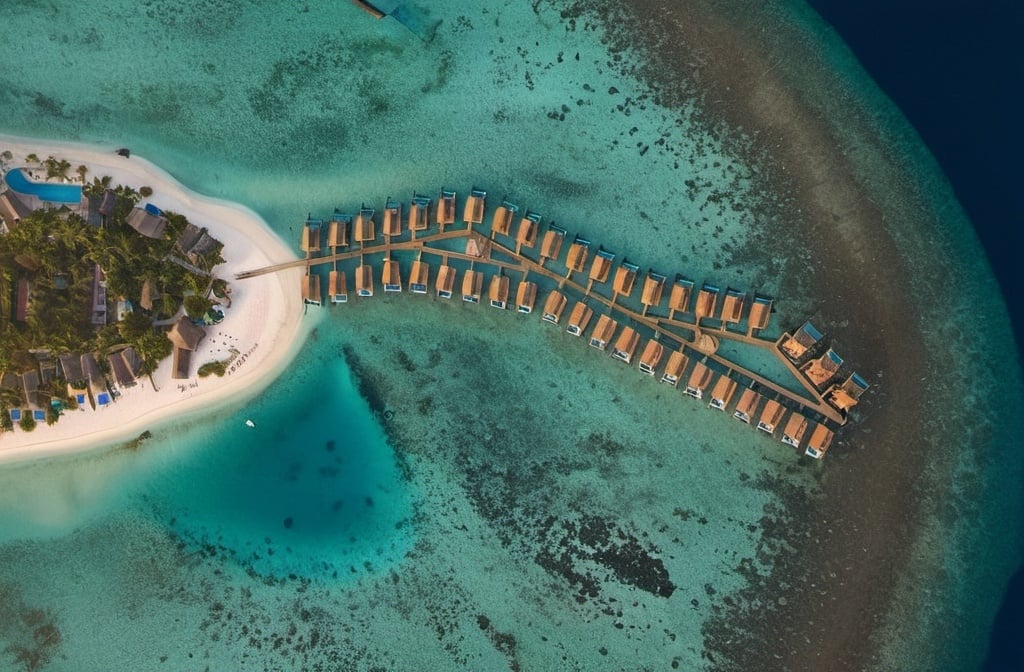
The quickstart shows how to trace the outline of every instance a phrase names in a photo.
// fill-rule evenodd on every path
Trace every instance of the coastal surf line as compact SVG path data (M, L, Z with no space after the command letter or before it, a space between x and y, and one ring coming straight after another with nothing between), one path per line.
M550 222L541 234L542 216L503 199L493 212L490 227L483 227L486 192L474 187L464 202L462 222L456 222L456 191L441 188L435 206L434 199L415 193L407 206L388 197L381 215L364 204L352 215L337 211L327 219L308 217L302 228L300 247L306 258L237 273L238 280L304 265L300 291L306 305L349 303L349 277L353 278L356 298L372 298L378 276L384 293L430 294L431 276L435 301L459 297L468 304L488 303L491 308L533 314L543 291L542 322L564 327L570 336L585 336L589 345L630 366L636 359L639 371L674 387L682 387L685 394L754 427L818 460L823 457L868 385L828 344L828 339L809 322L777 338L765 337L773 309L773 298L705 282L699 285L682 275L669 276L641 266ZM717 353L723 339L769 352L802 387L802 395ZM330 264L326 301L316 266Z

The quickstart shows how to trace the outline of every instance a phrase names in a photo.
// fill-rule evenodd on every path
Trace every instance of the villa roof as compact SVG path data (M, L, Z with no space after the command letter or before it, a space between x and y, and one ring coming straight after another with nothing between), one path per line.
M657 366L663 356L664 346L659 342L651 337L648 341L639 359L640 363L652 369Z
M183 315L174 324L168 332L168 338L173 342L176 347L188 350L194 350L205 336L205 330L192 322L188 317Z
M470 195L467 199L464 208L464 221L471 224L477 224L482 223L485 203L486 192L478 189L473 188Z
M694 309L694 312L698 319L704 317L711 317L715 312L719 290L718 288L705 283L699 291Z
M727 289L722 305L721 314L721 321L729 323L737 323L742 319L745 296L745 293L732 289Z
M580 299L575 305L570 315L568 322L570 326L577 326L581 332L585 330L592 316L593 312L591 308Z
M411 269L409 281L410 285L426 285L428 281L429 271L429 264L421 260L418 259L413 261Z
M439 269L437 277L435 281L435 287L438 292L452 292L454 285L456 273L455 269L447 264L442 264Z
M133 385L135 380L126 362L120 352L110 355L108 358L112 375L116 384L121 387L125 387Z
M372 241L375 237L375 225L373 219L374 210L362 208L355 219L353 237L356 242L361 242Z
M25 402L22 381L20 376L5 372L0 379L0 387L12 391L18 395L19 399L18 403L20 404Z
M688 387L701 390L705 389L711 381L713 373L704 362L697 361L691 373L688 382Z
M205 230L189 222L184 230L179 236L176 242L177 246L185 253L187 254L201 237Z
M535 304L537 292L537 284L530 281L524 281L519 283L516 294L516 305L519 307L528 307L531 311Z
M382 284L387 285L397 285L401 284L399 261L392 259L386 259L383 261L382 272Z
M602 283L607 281L615 255L601 248L599 248L592 261L589 273L589 280Z
M826 452L829 448L833 440L834 434L830 429L823 424L818 424L813 431L807 445L809 449L814 449L820 454Z
M653 306L659 304L662 298L666 278L650 270L645 278L641 295L641 304L648 306Z
M112 214L116 206L118 196L114 190L107 188L104 192L101 202L98 209L99 215L108 216Z
M685 369L688 362L687 356L680 350L671 350L664 371L664 375L674 379L678 381Z
M618 325L613 318L606 314L599 315L598 321L591 335L591 344L597 343L606 344L610 341Z
M29 406L38 406L38 394L40 379L38 370L32 369L21 374L21 381L24 398Z
M176 347L173 351L172 356L172 378L177 379L185 379L189 377L191 357L191 351L183 348Z
M618 294L629 296L634 289L638 268L634 265L624 261L616 270L613 285L613 291Z
M160 214L156 214L145 208L141 207L134 207L127 217L126 222L141 235L155 239L161 239L163 236L168 223L167 218Z
M301 279L301 286L302 300L317 304L321 302L320 276L315 273L309 273Z
M389 197L386 202L383 221L383 231L384 235L393 236L397 236L401 235L401 213L402 207L400 203L392 202Z
M430 199L426 197L421 197L414 194L413 198L410 204L408 218L408 226L410 230L415 231L426 230L429 226L429 211Z
M541 258L547 258L552 259L558 257L567 232L562 228L551 225L544 235L542 242L540 254Z
M783 433L784 441L788 436L792 441L792 445L798 445L806 431L808 425L808 421L806 417L798 412L794 412L790 417L785 426Z
M327 244L330 248L348 246L348 226L351 220L351 216L339 215L336 214L329 223L328 228L328 239Z
M536 237L540 220L540 215L528 212L520 222L516 238L518 244L524 246L532 248L536 242Z
M786 409L777 400L769 399L766 403L759 418L758 427L766 431L773 432L776 427L781 421L785 414Z
M483 273L472 269L468 269L463 276L462 289L462 294L465 296L479 297L482 291Z
M373 289L373 279L372 275L373 269L369 264L361 264L356 268L355 277L357 293L368 290L372 293Z
M712 400L718 400L722 408L728 405L738 386L737 382L725 374L720 375L712 389L711 396Z
M801 370L814 385L820 389L829 382L837 375L844 360L831 348L819 357L808 362L801 367Z
M735 409L734 416L748 422L755 412L760 401L761 397L754 389L747 387L742 393Z
M615 342L614 349L616 354L628 362L632 357L639 343L640 337L636 330L631 327L624 327Z
M567 304L567 300L565 296L556 290L552 290L546 299L543 309L543 313L554 317L556 322L560 319L565 307Z
M692 293L693 283L692 281L677 276L675 281L672 286L670 295L669 308L674 311L687 312L689 308L689 304Z
M509 277L504 275L496 275L492 277L489 286L489 301L496 302L507 303L509 294Z
M336 296L347 295L347 278L344 271L333 270L329 272L329 291L332 299Z
M767 325L770 318L772 306L772 299L761 296L755 296L748 317L748 322L751 329L764 329Z
M58 356L58 364L60 369L60 373L67 382L72 383L78 382L86 380L86 376L83 370L81 360L81 356L76 354L66 353Z
M497 207L493 215L491 231L492 235L497 234L508 235L511 229L511 224L515 214L518 210L517 206L507 202L503 201L501 205Z
M445 190L442 186L439 195L438 204L436 212L436 222L440 225L445 225L454 223L455 217L455 206L456 191Z
M570 246L567 255L566 262L566 266L570 271L581 272L585 267L588 255L589 241L584 240L577 238Z

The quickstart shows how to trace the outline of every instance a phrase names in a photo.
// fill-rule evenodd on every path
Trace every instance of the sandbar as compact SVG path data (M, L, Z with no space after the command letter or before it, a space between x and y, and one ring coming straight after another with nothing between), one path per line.
M255 396L283 372L300 348L312 321L303 319L303 304L298 290L301 268L235 281L235 273L297 258L294 251L254 212L240 205L191 192L156 165L134 154L128 159L117 155L115 147L105 148L76 143L20 138L0 134L0 151L9 150L15 157L7 163L12 167L25 165L25 157L32 152L42 159L51 156L71 162L73 170L81 164L89 169L86 180L109 175L113 185L153 188L152 197L141 200L184 215L195 225L207 228L212 236L223 242L225 263L214 268L214 275L227 280L231 288L231 304L222 323L207 327L207 334L192 356L192 377L181 380L171 379L171 358L166 358L152 375L152 382L146 376L106 407L68 411L51 427L41 423L30 433L15 427L14 431L0 434L0 463L28 460L96 449L128 440L189 413L212 413ZM225 376L200 378L194 374L200 363L231 358L231 348L239 353Z

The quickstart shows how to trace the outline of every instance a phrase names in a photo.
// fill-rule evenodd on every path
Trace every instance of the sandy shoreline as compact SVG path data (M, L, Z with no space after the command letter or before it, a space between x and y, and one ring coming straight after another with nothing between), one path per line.
M194 224L205 227L224 244L225 263L214 269L214 275L226 279L232 288L231 304L222 323L207 328L207 335L192 356L192 377L184 381L171 379L171 358L165 359L151 377L157 389L145 378L105 409L68 411L53 427L41 424L30 434L18 429L0 435L0 463L48 457L94 449L136 437L144 431L169 422L185 412L210 411L255 395L281 373L297 352L310 322L303 319L303 306L297 290L301 268L235 281L236 272L296 258L294 252L252 211L234 203L206 197L186 189L161 168L133 154L129 160L115 154L115 147L101 148L87 145L20 138L0 134L0 151L9 150L15 155L8 163L11 167L23 165L26 154L69 160L74 168L83 163L89 170L86 179L109 175L113 184L153 188L153 195L141 202L151 202L161 208L183 214ZM232 371L222 377L199 378L194 374L200 363L229 358L229 348L240 352Z

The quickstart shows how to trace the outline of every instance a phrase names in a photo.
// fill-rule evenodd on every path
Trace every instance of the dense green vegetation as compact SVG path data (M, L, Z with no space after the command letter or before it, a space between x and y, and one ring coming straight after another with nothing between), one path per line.
M198 377L206 377L210 375L215 375L222 378L226 372L228 361L212 361L201 365L198 369Z
M151 372L160 360L171 354L172 345L162 330L153 326L154 321L175 316L188 296L189 308L210 307L206 297L212 278L185 268L189 264L175 263L183 257L175 248L175 242L188 223L184 216L165 211L169 224L162 240L156 240L142 236L124 222L139 199L139 193L128 187L117 187L117 207L104 226L92 226L78 215L63 208L39 210L26 217L6 235L0 236L0 371L20 372L36 365L32 350L47 350L52 353L104 351L116 345L133 344L143 361L143 374ZM108 299L112 304L122 297L132 302L134 311L118 324L111 313L108 325L97 330L91 320L94 268L98 263L106 277ZM24 277L32 283L30 308L24 324L13 319L18 281ZM99 198L109 184L109 178L96 178L84 191L92 197ZM197 259L196 265L207 270L222 260L218 253L213 259ZM145 309L142 295L145 284L153 308ZM71 166L57 160L52 168L65 171Z

